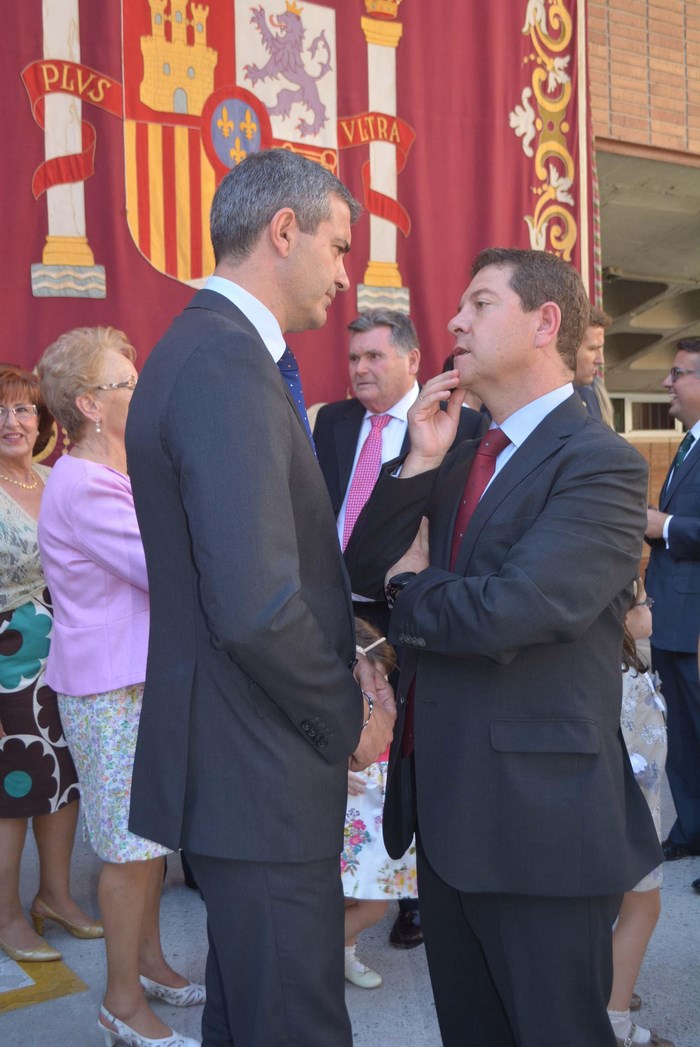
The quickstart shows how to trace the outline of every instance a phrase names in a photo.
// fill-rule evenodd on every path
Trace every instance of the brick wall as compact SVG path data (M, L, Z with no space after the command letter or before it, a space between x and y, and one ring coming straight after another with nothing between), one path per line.
M674 433L674 435L664 438L643 439L635 438L626 438L642 455L649 465L649 478L648 501L654 505L658 505L658 497L667 472L683 436Z
M700 154L700 0L588 0L589 53L593 128L595 137L662 149Z
M658 507L658 498L664 480L682 437L678 434L664 438L644 439L632 438L628 441L639 451L646 460L649 466L648 503ZM640 572L644 577L649 557L649 547L645 541L643 548L640 564Z

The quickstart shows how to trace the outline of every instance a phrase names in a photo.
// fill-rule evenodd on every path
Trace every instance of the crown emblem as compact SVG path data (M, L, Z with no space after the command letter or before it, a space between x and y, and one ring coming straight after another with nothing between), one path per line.
M292 0L286 0L286 8L287 12L300 16L303 10L303 8L298 5Z
M365 6L368 14L375 14L381 17L395 18L398 12L398 8L402 0L365 0Z

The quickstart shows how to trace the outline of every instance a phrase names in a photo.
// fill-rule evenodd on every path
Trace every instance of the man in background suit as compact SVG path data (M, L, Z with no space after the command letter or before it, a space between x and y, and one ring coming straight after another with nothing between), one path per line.
M630 601L646 518L646 466L639 454L609 429L593 422L570 382L590 307L580 278L570 265L545 252L493 249L480 253L450 330L455 336L455 368L427 382L409 416L411 449L398 474L396 461L384 468L345 553L354 588L377 599L384 587L392 609L389 639L403 645L397 729L392 752L384 828L389 853L401 853L406 839L417 829L419 888L427 954L443 1042L448 1047L605 1047L617 1043L606 1012L612 980L611 931L621 896L659 861L660 851L648 809L634 777L620 732L622 619ZM468 440L449 452L466 387L481 397L495 423L480 443Z
M349 324L349 377L355 397L324 405L318 412L313 434L319 462L327 485L336 517L339 541L344 549L352 529L345 517L349 501L353 515L359 507L350 497L361 453L370 434L372 416L389 415L389 420L381 432L381 452L377 459L375 481L381 465L410 450L407 414L420 393L417 378L420 362L420 348L416 327L408 314L381 308L364 311ZM389 941L395 948L412 948L422 944L423 938L417 900L403 898L399 903L399 913L391 929ZM388 609L385 601L370 601L353 593L354 613L375 625L384 636L388 627ZM458 440L480 435L486 425L482 415L465 407L460 414Z
M325 486L314 455L296 364L282 333L321 327L335 294L349 287L343 263L359 207L343 184L319 165L282 149L252 154L226 176L216 191L210 217L216 272L166 333L145 364L127 422L127 449L135 502L147 560L151 601L149 658L133 780L131 827L133 832L185 851L207 906L209 942L203 1034L205 1046L285 1047L289 1044L349 1047L352 1037L344 1000L343 901L339 867L349 769L374 762L390 740L394 713L391 693L362 659L357 668L350 592Z
M574 379L574 386L590 414L600 421L604 421L599 400L593 386L594 379L601 373L604 365L604 348L605 332L612 322L611 318L603 311L591 305L589 315L589 322L576 355L576 365Z
M649 506L647 536L652 547L646 580L647 594L654 599L653 630L651 641L652 666L660 675L668 709L668 754L666 770L676 810L677 818L662 846L667 861L700 854L700 689L697 655L700 626L700 452L700 338L688 338L678 342L674 364L663 383L671 397L669 412L672 418L681 420L687 431L661 490L658 509Z

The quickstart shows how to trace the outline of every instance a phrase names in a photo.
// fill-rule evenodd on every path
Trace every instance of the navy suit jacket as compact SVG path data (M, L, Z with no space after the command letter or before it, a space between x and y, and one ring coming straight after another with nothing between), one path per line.
M341 852L347 791L347 759L357 746L362 726L362 697L350 667L356 652L349 585L326 488L309 440L284 379L253 325L224 295L202 289L174 322L146 361L131 403L126 434L129 471L146 558L151 600L151 625L145 690L134 766L130 826L137 835L209 856L256 861L304 862L336 856Z
M391 758L384 822L386 847L394 857L403 853L417 822L428 861L445 881L464 891L561 896L613 895L629 889L660 861L660 849L648 808L635 780L620 731L622 619L630 601L646 522L646 463L629 444L590 417L575 393L546 417L494 478L469 522L454 568L450 571L450 550L455 518L477 442L467 440L447 455L439 469L404 480L390 475L397 463L387 463L354 529L346 553L354 591L376 598L382 591L384 573L410 545L423 514L430 520L430 565L402 590L391 615L389 639L403 645L397 724ZM400 740L410 678L415 677L415 759L401 757Z
M697 650L700 627L700 448L695 447L675 471L670 486L667 477L659 496L659 507L662 512L674 514L669 526L669 548L663 539L651 540L651 552L646 579L647 593L654 598L652 643L654 647L679 652L693 653Z

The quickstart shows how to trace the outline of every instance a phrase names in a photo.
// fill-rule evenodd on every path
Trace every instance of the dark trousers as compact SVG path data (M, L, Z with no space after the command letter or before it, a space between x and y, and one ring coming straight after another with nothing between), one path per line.
M187 856L207 906L209 949L206 971L207 1000L202 1021L203 1047L350 1047L353 1041L344 996L344 907L338 858L302 863L259 863L207 857L188 851Z
M658 672L661 680L661 690L666 700L668 712L668 750L666 771L676 811L677 818L669 834L670 841L700 851L700 684L696 653L675 652L651 646L653 669Z
M426 951L438 1018L444 1047L614 1047L616 1041L606 1012L612 983L612 926L622 898L556 898L495 894L466 894L448 885L433 870L418 844L418 877Z

